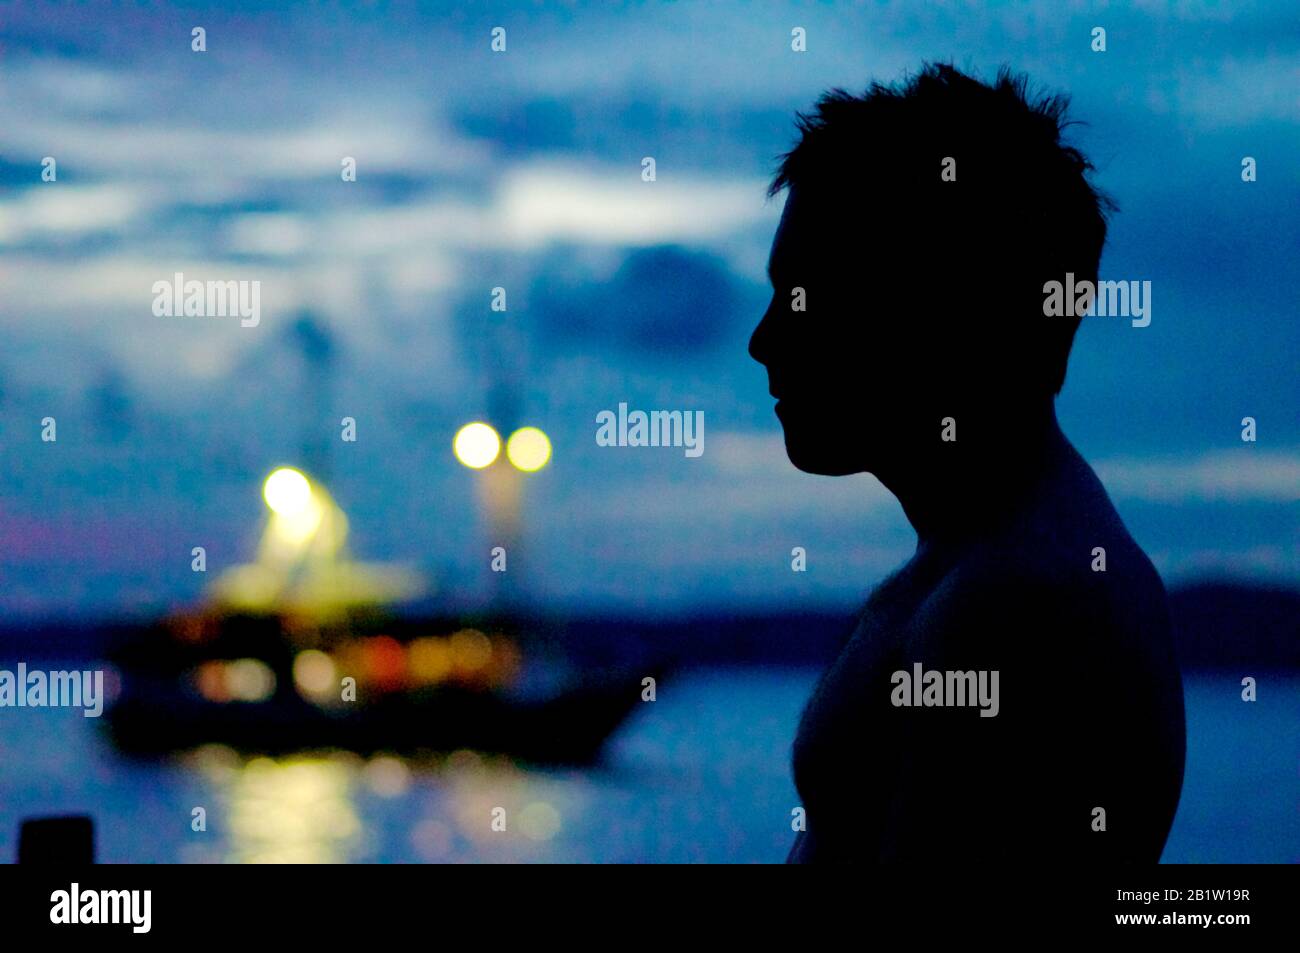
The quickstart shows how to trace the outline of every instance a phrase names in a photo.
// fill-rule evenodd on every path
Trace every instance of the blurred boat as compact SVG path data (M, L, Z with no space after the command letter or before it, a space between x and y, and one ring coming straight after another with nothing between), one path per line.
M236 616L203 620L214 634L196 643L177 637L174 627L193 626L197 620L190 616L128 638L112 655L123 681L120 695L105 715L112 738L125 753L157 755L214 743L245 751L273 753L326 748L404 753L466 749L507 753L529 761L577 763L595 759L604 741L639 702L643 673L617 669L575 670L554 659L538 663L540 671L528 672L512 638L463 628L447 636L411 635L432 630L431 621L410 620L385 627L383 634L328 637L315 648L300 648L285 617Z
M408 568L353 563L346 554L346 519L323 488L296 470L281 467L266 480L264 495L270 514L255 563L235 567L218 578L200 607L153 625L122 632L109 658L123 677L119 695L105 715L111 737L123 752L150 757L215 743L250 752L278 753L319 749L411 753L467 749L506 753L529 761L577 763L596 758L604 742L641 699L642 679L654 673L628 667L578 668L512 618L403 618L388 607L421 592L422 581Z

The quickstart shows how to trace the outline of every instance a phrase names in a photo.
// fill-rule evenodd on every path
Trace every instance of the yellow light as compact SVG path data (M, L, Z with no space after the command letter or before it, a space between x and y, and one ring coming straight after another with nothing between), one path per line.
M281 516L292 517L302 513L310 506L312 499L311 487L305 476L293 468L285 467L277 469L269 475L264 484L263 491L264 499L269 508Z
M497 432L488 423L474 422L461 427L456 434L453 443L453 449L458 460L465 466L475 469L481 469L493 463L499 454L501 441Z
M446 640L435 637L421 637L412 641L408 647L410 670L418 681L434 683L443 680L453 668L452 649Z
M491 659L492 651L491 640L481 631L470 629L455 632L450 638L451 655L455 665L464 672L473 673L483 669Z
M318 650L310 649L299 653L295 658L293 665L294 680L301 694L310 698L317 698L331 693L338 683L335 664L329 655Z
M261 702L271 697L274 692L276 681L273 671L264 663L257 659L245 658L232 661L225 665L225 685L231 697L236 700L250 702Z
M506 450L508 459L518 469L525 472L535 472L544 467L551 457L551 444L546 434L536 427L524 427L514 432L508 439Z

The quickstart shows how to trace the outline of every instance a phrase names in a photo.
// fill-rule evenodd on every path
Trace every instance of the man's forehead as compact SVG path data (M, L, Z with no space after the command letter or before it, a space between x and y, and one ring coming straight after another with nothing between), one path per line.
M795 232L804 219L800 203L796 200L794 190L787 190L785 204L774 236L768 262L768 270L769 274L779 271L791 262L802 242Z
M787 193L785 205L773 239L768 262L769 274L787 270L792 266L808 263L825 263L829 257L834 257L846 251L839 244L848 238L834 233L835 215L828 214L829 210L805 189L792 187Z

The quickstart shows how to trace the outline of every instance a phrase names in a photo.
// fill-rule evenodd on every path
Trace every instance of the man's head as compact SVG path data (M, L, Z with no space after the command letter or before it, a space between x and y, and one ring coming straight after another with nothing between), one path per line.
M836 89L822 98L812 113L799 116L800 141L785 157L770 192L790 191L768 263L774 296L750 343L750 353L767 367L792 462L810 472L840 474L874 469L883 458L938 436L940 418L982 406L1038 406L1060 390L1078 319L1043 316L1044 284L1073 272L1076 281L1095 280L1111 204L1086 181L1091 164L1061 140L1066 102L1062 97L1030 98L1023 78L1002 71L991 86L939 64L896 86L874 85L860 98Z

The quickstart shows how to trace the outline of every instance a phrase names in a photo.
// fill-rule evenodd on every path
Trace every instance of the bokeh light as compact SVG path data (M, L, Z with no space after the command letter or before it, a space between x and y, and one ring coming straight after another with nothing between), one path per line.
M304 512L311 504L312 495L310 483L302 473L290 467L282 467L272 472L266 479L263 489L264 499L269 508L279 515L286 517L294 517Z
M276 680L274 673L263 661L251 658L242 658L226 664L225 675L226 687L233 700L249 702L261 702L271 697L275 690Z
M492 642L482 631L467 629L454 633L449 640L452 658L457 669L466 674L474 674L485 668L492 657Z
M320 698L332 692L338 683L336 665L326 653L313 649L301 652L296 656L293 665L293 675L295 684L303 696L312 699Z
M377 636L365 640L362 647L362 660L363 670L369 681L385 688L395 688L403 684L407 673L405 647L391 636Z
M362 772L362 779L368 788L378 796L389 798L399 797L407 791L411 784L411 773L405 762L398 758L388 755L378 755L367 762Z
M497 431L488 424L481 422L472 422L460 428L454 437L453 448L457 459L464 465L473 469L481 469L488 466L496 460L500 452L501 442Z
M543 468L549 461L552 450L550 440L543 431L535 427L525 427L515 431L508 439L506 450L509 461L518 469L525 472L535 472Z
M452 669L452 650L448 640L436 637L421 637L412 641L409 646L409 662L411 673L419 682L434 683L445 679Z
M561 819L559 813L550 803L542 801L528 804L518 815L519 829L531 840L540 841L550 840L560 831Z
M209 660L198 667L193 676L195 685L201 695L208 701L220 703L235 701L256 703L267 700L274 694L276 683L274 672L261 659L243 658L231 661Z
M271 531L274 537L295 547L304 543L315 535L321 524L323 517L322 507L316 498L310 483L300 471L290 467L281 467L272 472L265 481L263 488L264 500L273 513Z

